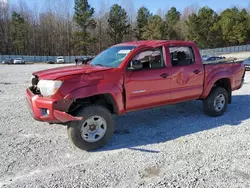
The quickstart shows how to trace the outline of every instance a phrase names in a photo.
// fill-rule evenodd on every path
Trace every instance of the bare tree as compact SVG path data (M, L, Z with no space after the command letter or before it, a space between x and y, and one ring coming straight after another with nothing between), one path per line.
M96 18L97 25L95 29L95 34L98 41L98 52L102 51L106 46L103 44L107 43L107 35L105 35L108 23L107 25L107 21L108 19L107 12L109 11L108 9L108 5L107 0L100 0L99 5L100 3L99 9L96 13L95 16L95 20Z
M128 34L125 35L124 40L127 41L136 40L136 35L135 31L136 27L136 10L134 5L134 1L132 0L121 0L121 5L126 11L128 15L128 22L129 26L128 30Z
M10 47L9 45L10 39L10 22L9 5L4 1L0 1L0 54L7 53L11 52L10 51Z
M193 4L189 6L184 8L181 18L183 20L187 20L189 15L193 14L193 13L197 14L199 9L201 8L196 4Z
M156 11L156 15L160 16L164 21L165 19L165 12L166 14L167 10L162 10L164 9L160 8Z
M73 18L74 11L72 11L74 0L43 0L44 3L39 5L34 1L33 7L28 7L25 0L18 0L19 2L13 5L0 0L0 54L41 55L54 55L52 56L63 55L67 56L76 55L80 55L79 48L84 44L81 37L76 37L72 34L79 31L79 26ZM112 43L111 37L108 33L109 31L109 27L108 23L110 8L109 0L99 0L99 8L95 9L95 13L92 19L96 27L89 27L84 31L90 33L83 39L89 41L87 46L85 52L89 54L96 54L108 47ZM133 0L118 0L119 4L126 10L126 20L129 26L128 33L127 32L123 34L123 41L127 41L136 40L136 34L138 31L137 23L136 19L137 15ZM192 4L191 6L185 7L181 13L181 19L175 23L173 29L178 32L178 39L187 39L187 36L190 34L186 23L185 22L193 13L197 14L200 8L197 4ZM166 14L169 7L161 7L157 10L156 14L160 16L165 24L167 23ZM250 28L249 14L250 12L250 3L248 9L248 21L246 25L249 34ZM169 27L163 27L164 32ZM79 42L78 47L74 44ZM14 20L19 18L19 22Z
M199 6L197 4L193 4L189 6L184 8L184 9L181 15L181 20L179 24L178 25L179 29L180 27L180 34L182 37L182 39L185 39L185 36L187 36L188 29L187 28L187 24L186 26L185 22L188 18L189 16L193 14L197 14L199 10Z

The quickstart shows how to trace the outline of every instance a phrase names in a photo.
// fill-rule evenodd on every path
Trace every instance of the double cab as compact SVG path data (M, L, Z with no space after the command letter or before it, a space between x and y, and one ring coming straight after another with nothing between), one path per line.
M193 100L201 100L205 114L214 117L220 116L227 110L228 106L232 101L232 92L241 88L243 83L245 72L244 64L240 61L224 59L220 61L207 62L203 62L198 48L194 42L188 41L158 40L152 41L139 41L122 43L110 47L102 52L87 64L67 66L34 72L31 81L31 86L26 89L26 95L28 106L33 117L39 121L67 125L68 135L76 147L87 151L99 148L107 144L112 137L115 127L115 122L112 115L121 115L128 112L151 108Z

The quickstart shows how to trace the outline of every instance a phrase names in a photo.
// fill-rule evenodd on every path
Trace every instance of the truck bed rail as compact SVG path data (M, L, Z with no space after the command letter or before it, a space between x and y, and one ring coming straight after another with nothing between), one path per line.
M213 61L207 61L203 62L203 64L208 65L209 65L212 64L210 65L218 64L233 63L242 63L243 62L243 58L241 61L241 59L233 58L223 58L225 59L221 59Z

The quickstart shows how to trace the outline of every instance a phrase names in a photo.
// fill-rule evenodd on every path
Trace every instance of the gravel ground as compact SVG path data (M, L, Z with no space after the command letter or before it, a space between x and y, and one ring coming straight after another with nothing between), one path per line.
M233 93L233 102L223 117L213 118L203 115L201 101L194 101L152 110L146 110L127 114L117 118L117 127L112 142L100 150L93 152L85 152L73 147L67 136L66 127L59 125L50 125L33 120L25 105L25 88L29 86L29 80L32 72L61 65L2 65L0 69L0 151L0 187L125 187L228 187L249 187L250 183L250 95L250 89L247 82L242 89ZM250 73L246 73L246 78L250 80Z

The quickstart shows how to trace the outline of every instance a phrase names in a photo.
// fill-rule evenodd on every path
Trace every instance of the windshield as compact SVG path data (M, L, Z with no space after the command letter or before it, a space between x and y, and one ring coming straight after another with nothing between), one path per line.
M115 46L107 49L100 53L97 57L92 60L91 65L96 65L110 67L118 67L125 58L135 47L136 46Z

